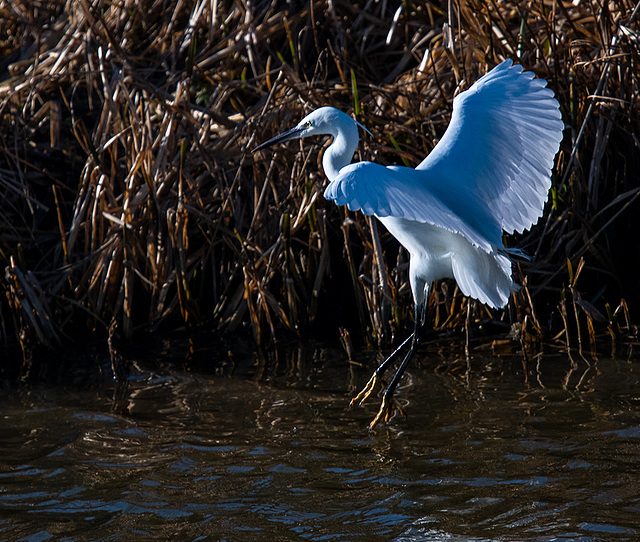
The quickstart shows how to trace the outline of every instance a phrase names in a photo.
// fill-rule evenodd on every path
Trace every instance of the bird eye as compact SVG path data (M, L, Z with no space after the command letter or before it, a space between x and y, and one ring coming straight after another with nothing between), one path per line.
M312 125L311 121L307 121L305 124L306 129L307 128L311 128L312 126Z

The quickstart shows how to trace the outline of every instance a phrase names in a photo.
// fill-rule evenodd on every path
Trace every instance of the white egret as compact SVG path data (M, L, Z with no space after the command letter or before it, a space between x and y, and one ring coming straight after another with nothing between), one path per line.
M505 307L512 291L518 288L512 279L512 263L502 241L502 233L522 232L532 226L542 214L550 186L550 176L564 127L558 103L545 81L505 60L454 99L452 118L442 138L428 156L415 168L381 165L369 162L350 163L358 144L358 123L344 113L332 107L322 107L309 114L294 128L258 146L255 150L292 139L316 135L330 135L334 140L324 154L322 162L324 171L330 182L324 193L326 198L368 215L375 215L410 254L409 278L415 304L414 331L377 369L363 390L352 402L362 403L370 394L386 370L410 341L409 349L383 396L381 408L369 428L373 428L383 417L387 420L396 408L393 393L419 341L419 332L424 323L429 287L434 280L454 278L463 294L495 308Z

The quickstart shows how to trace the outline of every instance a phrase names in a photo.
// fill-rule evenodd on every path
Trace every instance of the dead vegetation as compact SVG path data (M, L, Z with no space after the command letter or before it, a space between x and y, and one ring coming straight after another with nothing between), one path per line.
M375 137L364 137L356 158L416 166L446 128L453 96L507 56L547 79L560 101L567 130L558 156L548 210L532 233L510 240L534 257L518 266L525 286L504 313L467 303L452 283L442 283L432 292L430 322L437 331L464 327L469 321L498 322L525 344L548 338L593 346L603 334L616 341L636 333L628 312L638 312L640 257L638 198L640 187L638 5L630 1L590 2L573 1L411 3L318 1L300 2L71 0L54 2L0 0L3 27L0 39L0 263L3 267L0 330L4 344L19 342L27 358L33 348L112 333L115 325L125 338L163 326L202 326L229 333L249 324L258 344L311 329L336 334L343 325L372 343L388 342L412 320L406 255L376 222L324 202L319 143L251 155L251 149L320 105L331 104L354 115Z

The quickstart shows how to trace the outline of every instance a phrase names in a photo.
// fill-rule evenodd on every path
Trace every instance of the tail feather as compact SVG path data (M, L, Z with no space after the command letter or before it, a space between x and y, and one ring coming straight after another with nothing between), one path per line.
M510 259L499 251L489 254L482 251L474 251L466 254L461 258L459 254L452 255L452 266L454 277L463 294L476 299L494 308L501 308L506 305L512 291L516 291L520 288L511 278L512 267ZM468 261L470 257L473 261Z

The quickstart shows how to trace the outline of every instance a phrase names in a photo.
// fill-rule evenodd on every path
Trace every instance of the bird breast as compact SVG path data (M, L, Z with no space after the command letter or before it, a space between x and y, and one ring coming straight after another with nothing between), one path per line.
M451 256L454 251L460 251L465 249L464 244L472 246L467 240L460 235L431 224L395 217L377 217L387 229L401 244L410 253L411 263L411 272L417 274L427 282L447 278L454 278L451 261Z
M499 251L496 246L490 253L473 244L461 235L431 224L393 217L378 217L388 230L410 252L410 280L415 302L421 303L432 281L454 277L463 294L495 308L504 307L508 301L511 291L519 289L511 278L512 265L508 257Z

